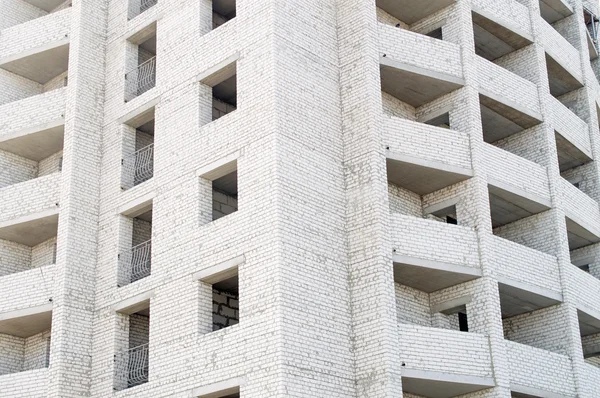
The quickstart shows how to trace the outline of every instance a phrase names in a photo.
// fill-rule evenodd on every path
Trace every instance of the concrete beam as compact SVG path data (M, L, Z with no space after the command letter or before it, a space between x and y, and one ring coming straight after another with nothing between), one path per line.
M129 315L136 313L142 312L148 310L150 306L150 301L155 295L154 289L153 289L123 300L113 305L113 311Z
M223 381L191 390L188 396L190 398L226 398L226 397L240 392L240 387L246 384L247 380L245 377L239 377Z
M241 255L226 261L194 273L192 276L192 281L201 281L208 284L214 284L229 279L238 275L238 267L245 263L245 256Z

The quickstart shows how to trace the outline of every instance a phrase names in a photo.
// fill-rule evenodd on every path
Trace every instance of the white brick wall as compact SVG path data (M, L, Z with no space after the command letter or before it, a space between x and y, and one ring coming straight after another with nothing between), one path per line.
M0 57L34 51L38 46L70 40L69 70L42 86L0 69L0 139L65 122L64 149L38 163L0 152L0 223L54 208L60 210L58 236L31 248L0 240L0 314L53 303L50 369L35 369L45 357L44 333L22 340L0 336L0 373L0 397L110 396L115 385L115 355L119 350L149 342L149 382L117 393L120 397L188 397L193 389L237 377L244 378L240 397L288 397L377 398L402 396L403 368L494 379L495 387L471 396L509 398L514 384L571 397L591 398L598 395L592 381L597 371L583 360L576 309L595 307L600 281L571 266L564 219L570 213L596 220L599 172L594 162L567 172L564 176L586 175L580 192L560 180L554 131L599 157L596 105L599 87L586 50L580 0L572 0L575 15L548 27L540 20L538 0L460 0L409 25L369 3L340 0L237 0L237 17L214 30L211 1L165 0L130 21L127 1L74 0L47 16L18 0L0 0ZM416 109L380 90L379 62L381 56L433 73L464 79L464 86ZM473 171L473 178L422 196L386 181L386 155L400 154ZM483 277L428 294L395 282L391 258L394 254L479 269ZM479 96L482 92L542 117L539 125L491 145L483 142ZM474 54L472 11L479 12L534 38L534 44L490 63ZM551 210L492 230L488 187L494 181L543 199ZM125 104L124 75L140 54L126 42L142 30L155 30L157 38L157 86ZM498 287L500 277L555 291L564 297L558 305L503 320ZM237 75L237 109L212 123L212 92L200 79L234 61ZM117 287L118 253L151 238L152 242L152 275L122 287ZM544 50L558 57L586 83L584 88L555 100L549 96ZM190 276L239 256L239 298L218 293ZM154 142L154 178L124 191L122 157ZM237 160L239 197L215 193L197 171L234 156ZM115 305L138 295L151 296L151 322L141 316L116 314ZM430 314L433 307L466 298L470 334L458 332L457 315ZM124 125L143 108L154 107L156 132L153 138ZM123 209L152 197L152 223L124 218ZM455 205L459 226L438 222L425 209L447 203ZM430 126L419 122L448 111L451 130ZM442 26L443 41L423 36Z

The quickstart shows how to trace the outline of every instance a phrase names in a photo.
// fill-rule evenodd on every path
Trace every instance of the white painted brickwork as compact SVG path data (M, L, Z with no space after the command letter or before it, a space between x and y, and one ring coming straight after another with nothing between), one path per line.
M54 1L44 11L31 0L0 0L0 397L183 397L302 398L410 398L443 394L473 398L509 398L515 393L538 397L598 398L599 357L583 358L600 336L600 170L594 160L599 156L600 59L590 61L582 6L599 10L592 0L569 0L562 19L549 23L542 19L539 0L456 0L441 8L438 1L409 0L398 11L382 2L337 0L235 0L235 17L227 22L214 14L224 1L159 0L137 15L141 2L97 0ZM151 240L149 273L122 284L120 254ZM155 84L126 101L125 73L156 53ZM134 186L123 158L153 144L153 176ZM213 99L213 87L235 73L235 107ZM213 188L214 181L236 170L236 195ZM548 74L547 55L557 60L572 76ZM137 362L122 352L147 344L147 355ZM551 97L549 86L565 88L565 95ZM48 61L64 62L69 62L48 74ZM571 145L557 146L556 131ZM473 26L479 15L493 23ZM485 60L477 53L502 50ZM130 389L132 369L141 377ZM382 85L382 72L394 75ZM60 48L68 43L68 57Z

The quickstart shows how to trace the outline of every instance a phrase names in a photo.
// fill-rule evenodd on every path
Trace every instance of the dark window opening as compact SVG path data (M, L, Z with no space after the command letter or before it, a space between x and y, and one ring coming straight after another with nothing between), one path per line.
M463 312L459 312L458 314L459 326L459 330L462 332L467 332L469 331L468 324L467 314Z
M212 121L216 120L236 110L237 108L237 76L235 75L212 87L213 97L213 102Z
M443 40L442 28L440 26L440 28L433 30L425 35L436 39Z
M213 201L212 217L213 221L219 219L235 212L238 210L238 185L237 170L224 176L212 181L212 203Z
M236 17L236 0L213 0L213 11L212 15L213 19L213 29L216 29L230 20Z
M213 331L215 331L229 327L239 323L239 292L238 275L224 280L217 283L213 284Z

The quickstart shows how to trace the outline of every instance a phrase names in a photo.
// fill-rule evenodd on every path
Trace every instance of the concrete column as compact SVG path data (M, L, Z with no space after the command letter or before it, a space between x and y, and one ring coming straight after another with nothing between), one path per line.
M538 72L537 83L540 100L540 110L544 117L545 143L547 156L545 165L548 171L552 207L549 211L552 217L554 226L556 230L555 245L556 250L553 254L557 256L562 287L563 302L560 306L559 311L566 320L567 328L563 331L567 344L568 356L572 359L576 392L583 397L587 396L582 389L581 372L577 369L583 365L583 355L576 308L573 301L574 297L569 290L568 267L574 267L571 263L567 236L564 206L561 202L560 181L560 173L555 136L555 130L551 122L551 115L552 109L550 105L551 96L549 86L546 64L545 52L540 35L541 30L539 25L541 21L539 2L531 0L528 5L530 13L534 43L537 58ZM592 147L596 146L592 140ZM580 46L579 51L583 51Z
M69 78L67 105L65 115L64 157L61 178L60 214L58 230L57 271L53 301L54 305L52 327L52 352L61 355L52 355L48 383L48 397L83 396L90 394L91 358L96 259L102 128L103 119L102 114L104 95L104 66L107 2L96 0L73 0L69 64Z
M353 347L356 370L357 396L363 398L402 397L401 363L403 355L400 351L395 297L392 262L392 246L390 240L388 190L385 149L381 140L381 125L382 101L379 75L378 30L375 1L358 2L338 0L338 33L341 95L346 191L346 217L349 283L353 321Z
M482 125L479 100L479 89L477 73L473 26L470 0L459 0L456 5L456 18L459 22L457 37L462 49L462 57L465 82L464 94L465 102L464 106L466 114L457 129L470 133L473 177L469 183L472 187L470 200L472 224L478 235L480 259L482 278L476 281L473 293L473 300L469 308L469 331L488 335L490 342L490 352L496 387L483 394L492 397L510 397L510 377L504 340L498 284L493 268L488 262L487 242L493 235L490 209L487 176L484 166L486 161Z

